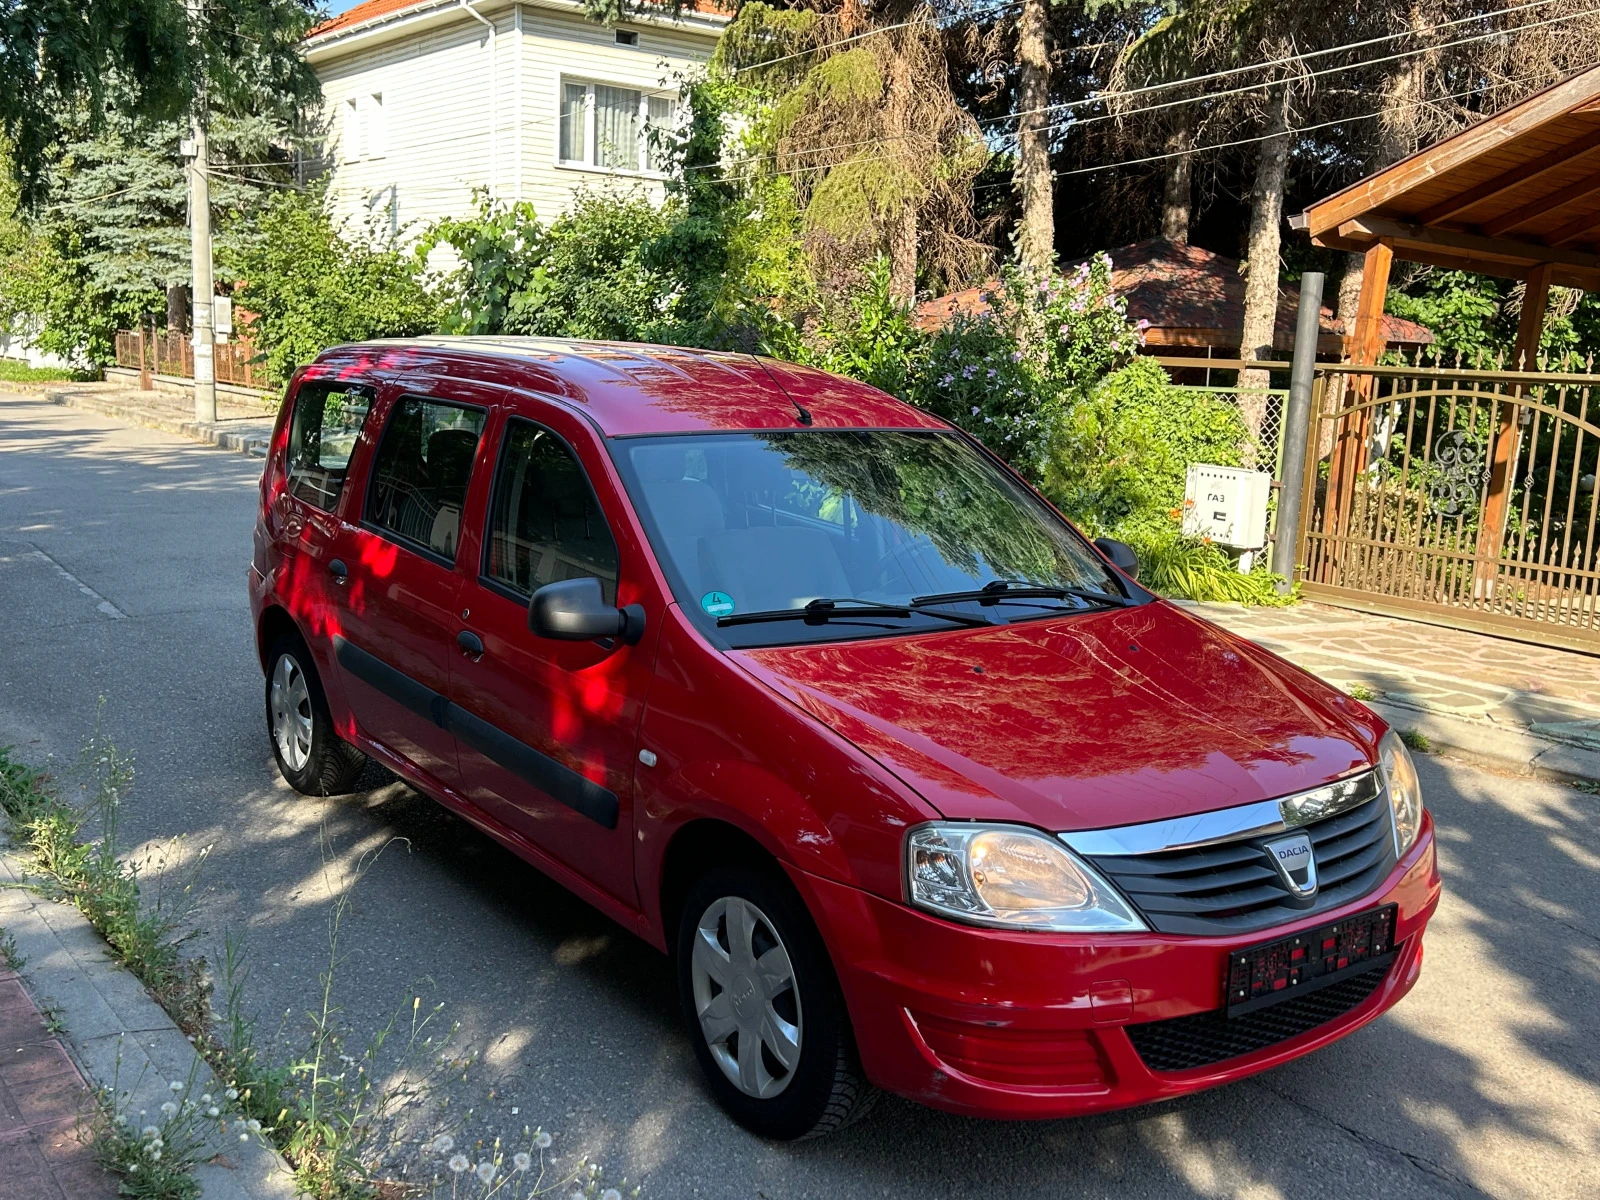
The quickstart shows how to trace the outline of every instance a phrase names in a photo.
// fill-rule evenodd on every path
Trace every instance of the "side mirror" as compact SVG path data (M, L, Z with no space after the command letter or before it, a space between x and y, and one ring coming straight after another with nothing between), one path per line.
M1125 543L1110 538L1099 538L1093 543L1118 569L1131 578L1137 580L1139 569L1138 559L1134 550Z
M619 609L604 602L600 581L593 576L550 583L535 591L529 605L529 628L536 636L558 640L579 641L616 638L627 644L636 644L644 635L646 620L644 609L636 603Z

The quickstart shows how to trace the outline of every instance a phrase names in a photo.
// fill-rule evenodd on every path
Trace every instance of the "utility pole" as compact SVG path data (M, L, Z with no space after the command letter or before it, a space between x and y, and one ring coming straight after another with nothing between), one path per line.
M189 167L189 199L192 265L192 333L195 417L198 422L209 423L217 420L214 362L213 296L214 292L210 216L205 89L203 79L197 89L190 144L184 148L191 152ZM190 22L200 20L200 0L187 0Z

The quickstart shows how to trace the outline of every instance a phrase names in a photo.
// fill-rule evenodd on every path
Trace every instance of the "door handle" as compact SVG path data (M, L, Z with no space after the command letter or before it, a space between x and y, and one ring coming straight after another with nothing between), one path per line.
M467 630L462 630L458 634L456 639L458 646L464 654L474 659L480 658L483 654L485 649L484 644L479 636Z
M339 559L334 559L328 563L328 569L335 581L342 584L348 579L348 570L344 562Z

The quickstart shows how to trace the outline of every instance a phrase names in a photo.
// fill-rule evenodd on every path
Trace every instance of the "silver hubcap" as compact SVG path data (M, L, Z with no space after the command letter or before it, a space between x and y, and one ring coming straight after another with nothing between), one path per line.
M291 655L285 654L279 657L274 669L270 691L270 710L273 736L282 760L292 771L299 772L305 768L311 753L313 721L309 690L303 670Z
M699 918L691 960L693 995L701 1029L712 1056L728 1079L746 1094L763 1100L780 1094L788 1085L799 1062L802 1032L800 1002L790 958L772 923L758 907L737 896L717 899Z

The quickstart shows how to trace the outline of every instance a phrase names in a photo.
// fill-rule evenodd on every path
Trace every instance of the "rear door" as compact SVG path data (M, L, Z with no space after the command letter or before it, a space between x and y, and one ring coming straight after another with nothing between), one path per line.
M637 905L633 868L633 777L639 725L651 677L663 606L648 567L597 437L585 424L551 405L525 402L508 412L498 434L481 558L463 599L462 631L481 640L482 655L456 659L450 695L467 717L459 728L462 780L467 796L593 884L632 907ZM530 594L546 582L596 577L609 604L643 603L647 614L646 636L634 647L618 641L568 642L536 638L527 627Z
M489 424L490 406L457 396L440 396L427 386L399 384L383 395L382 424L359 510L347 504L328 572L340 619L334 648L351 706L363 731L427 778L453 790L458 782L455 739L445 726L443 705L459 622L456 608L462 580L455 568L482 435Z

